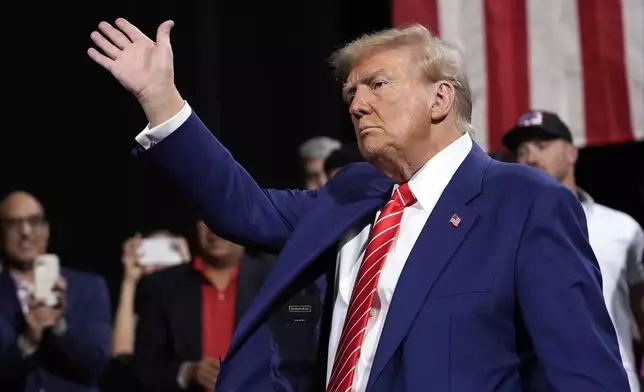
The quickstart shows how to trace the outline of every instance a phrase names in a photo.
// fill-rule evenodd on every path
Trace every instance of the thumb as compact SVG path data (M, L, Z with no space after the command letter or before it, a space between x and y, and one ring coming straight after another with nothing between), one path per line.
M170 32L173 26L174 26L174 22L170 20L163 22L159 27L157 31L157 35L156 40L157 44L163 44L170 45Z

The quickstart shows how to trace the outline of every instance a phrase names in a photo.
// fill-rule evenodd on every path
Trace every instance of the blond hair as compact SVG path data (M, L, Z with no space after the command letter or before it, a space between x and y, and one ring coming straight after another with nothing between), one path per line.
M426 28L419 24L413 24L406 27L386 29L375 33L364 35L343 47L334 53L331 58L331 62L335 69L337 76L344 82L358 60L366 55L385 50L406 47L414 49L412 53L427 80L432 83L441 80L447 80L454 86L455 95L452 109L454 113L457 125L463 134L467 133L474 134L476 129L471 125L472 105L472 97L468 82L463 68L461 54L457 47L451 43L435 36Z

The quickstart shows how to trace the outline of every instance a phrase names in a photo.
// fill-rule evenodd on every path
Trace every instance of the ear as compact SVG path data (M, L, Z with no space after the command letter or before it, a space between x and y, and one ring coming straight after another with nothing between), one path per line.
M440 122L448 115L454 102L455 92L453 84L448 81L440 81L434 84L435 89L434 96L434 101L431 108L431 117L433 122Z
M573 165L577 162L578 156L578 151L577 147L573 144L571 143L567 143L566 148L566 157L567 163Z

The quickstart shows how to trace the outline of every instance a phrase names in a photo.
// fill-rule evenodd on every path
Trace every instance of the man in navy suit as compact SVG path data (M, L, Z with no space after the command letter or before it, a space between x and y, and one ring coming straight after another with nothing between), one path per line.
M98 391L97 383L108 362L111 331L109 296L105 281L99 277L61 267L61 275L57 286L58 304L52 307L33 299L34 279L33 264L36 257L46 252L49 235L49 226L40 203L32 196L24 192L15 192L6 197L0 205L0 223L2 234L3 256L0 274L0 390L4 392L83 392Z
M361 38L338 51L332 59L344 83L343 93L351 114L359 147L367 162L347 166L319 191L284 191L261 189L203 124L174 87L170 38L171 20L159 26L155 43L122 18L115 26L102 22L91 37L102 53L90 48L89 56L104 67L139 99L150 125L136 138L140 146L135 152L152 161L185 190L213 231L242 243L257 243L281 251L274 269L238 327L218 379L216 391L459 391L629 391L615 333L602 298L600 272L589 244L584 212L572 192L533 168L493 161L471 140L471 96L457 50L419 25L387 30ZM314 332L317 344L291 344L291 340Z

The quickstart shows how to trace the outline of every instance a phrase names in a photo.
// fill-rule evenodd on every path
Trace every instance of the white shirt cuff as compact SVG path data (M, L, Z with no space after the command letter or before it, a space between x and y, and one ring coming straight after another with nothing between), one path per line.
M32 355L37 351L38 347L37 345L33 345L23 336L25 335L21 335L18 337L17 344L20 352L24 359Z
M190 380L186 380L185 378L185 374L187 366L191 365L190 364L189 362L185 362L180 366L179 371L177 377L177 383L180 389L186 389L189 385Z
M53 328L53 333L59 337L63 336L67 331L67 324L66 320L64 317L60 318L58 322Z
M135 137L136 141L146 150L154 146L180 127L190 116L192 114L192 110L188 103L184 100L184 106L177 114L165 122L155 127L150 129L148 124L142 132Z

